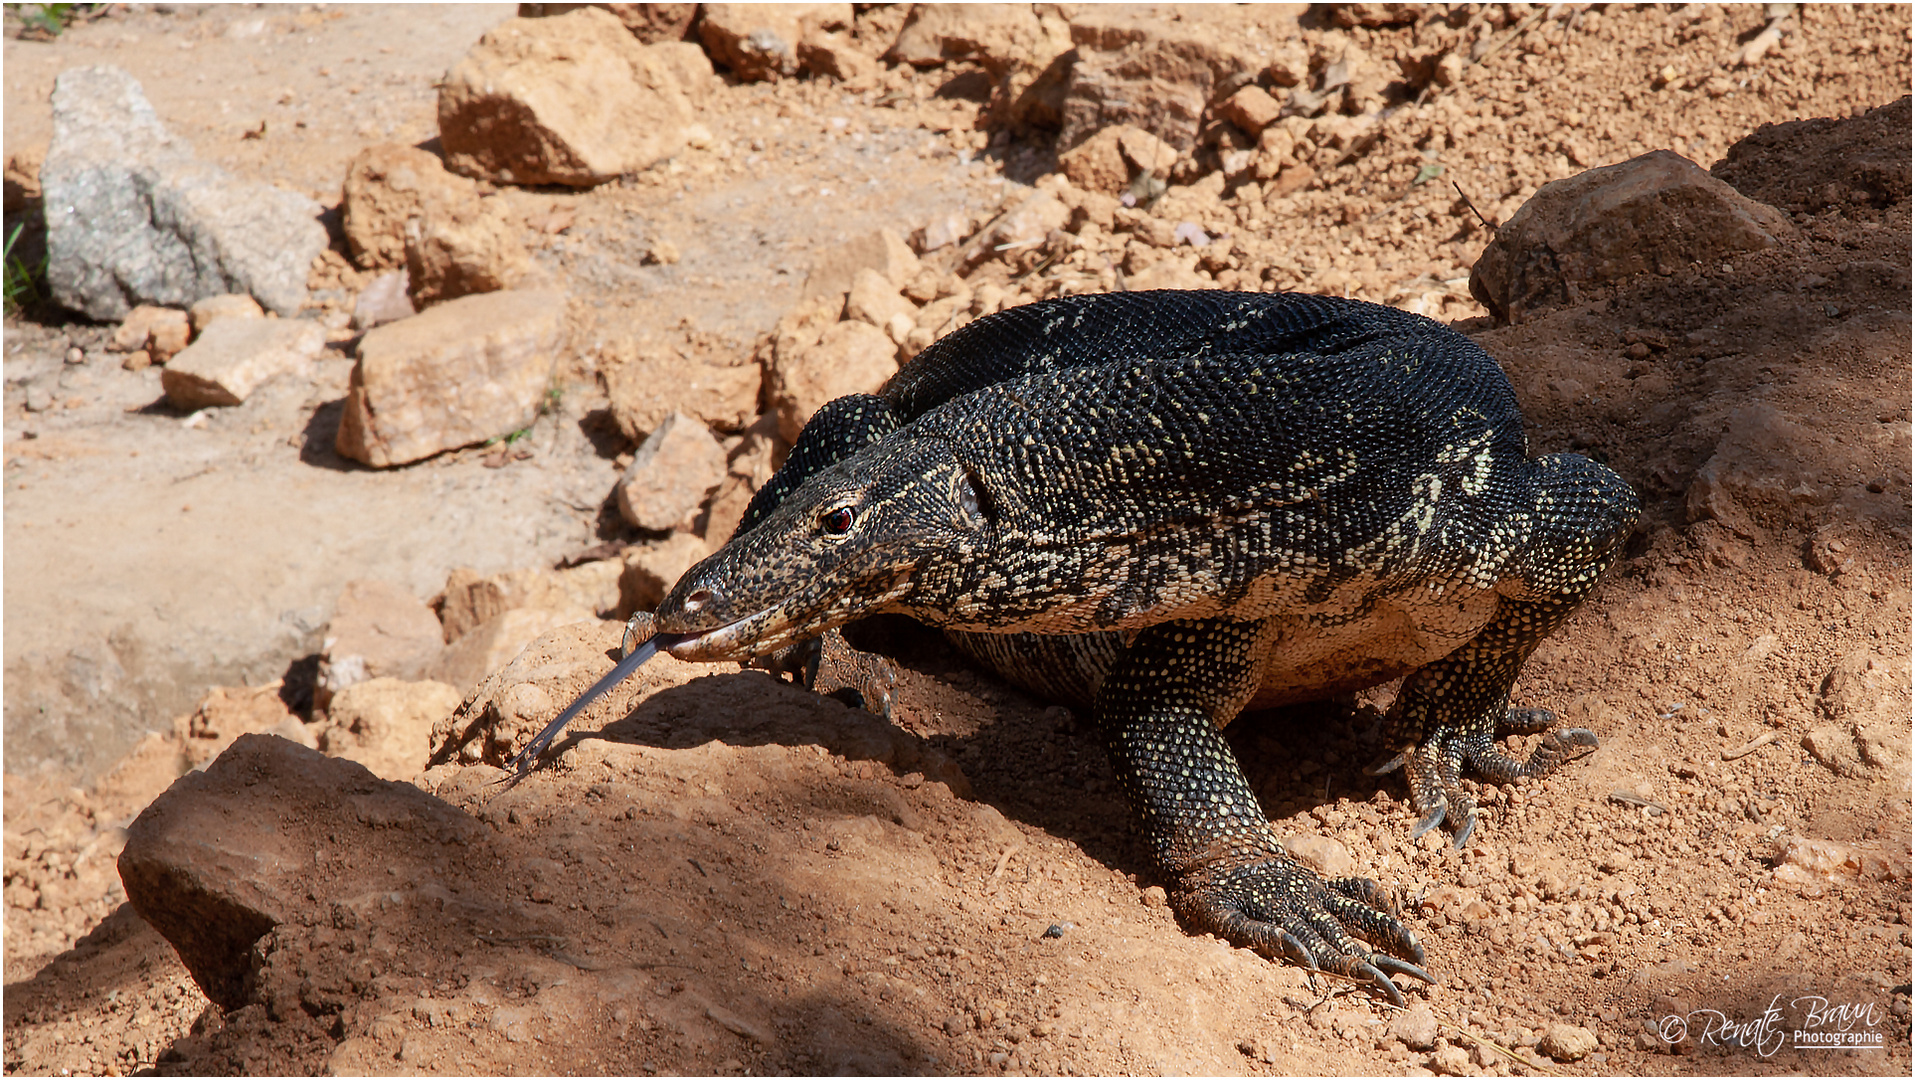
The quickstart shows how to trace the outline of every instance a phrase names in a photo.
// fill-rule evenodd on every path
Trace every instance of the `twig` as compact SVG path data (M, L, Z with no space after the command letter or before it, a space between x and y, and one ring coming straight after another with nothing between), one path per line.
M1021 850L1022 844L1006 848L999 857L987 883L986 890L987 896L996 890L1001 876L1013 854Z
M1497 232L1498 226L1490 221L1475 208L1472 202L1457 182L1452 179L1452 185L1471 213L1476 216L1485 228L1491 232L1492 236Z
M1772 730L1759 736L1742 746L1731 750L1722 750L1721 759L1725 761L1732 761L1745 756L1760 748L1776 741L1780 738L1780 732Z
M1455 1032L1472 1041L1499 1053L1514 1063L1519 1064L1525 1068L1550 1076L1561 1076L1565 1074L1550 1069L1518 1055L1511 1050L1493 1041L1477 1035L1460 1026L1443 1024L1439 1026Z

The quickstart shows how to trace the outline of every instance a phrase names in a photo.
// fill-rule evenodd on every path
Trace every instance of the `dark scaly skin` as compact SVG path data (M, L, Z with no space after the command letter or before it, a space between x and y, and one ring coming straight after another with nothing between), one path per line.
M1137 293L1044 302L979 320L931 347L877 396L826 407L726 547L686 574L658 610L657 624L680 659L757 659L803 643L863 615L895 610L945 628L959 644L1027 687L1092 702L1118 772L1185 922L1279 957L1348 975L1401 1002L1389 973L1423 977L1420 947L1367 880L1323 881L1285 856L1217 730L1245 706L1317 698L1409 675L1390 720L1425 828L1447 818L1463 840L1475 819L1457 778L1466 763L1499 780L1541 773L1594 742L1587 731L1560 732L1524 764L1502 757L1492 745L1520 664L1592 588L1639 514L1634 493L1608 469L1569 454L1527 461L1519 413L1501 370L1471 342L1431 321L1355 300L1217 293Z

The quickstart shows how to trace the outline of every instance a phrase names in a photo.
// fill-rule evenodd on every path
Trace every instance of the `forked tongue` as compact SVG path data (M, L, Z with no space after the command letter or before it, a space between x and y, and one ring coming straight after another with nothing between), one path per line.
M540 757L570 722L589 705L626 679L660 651L687 639L690 635L655 634L618 662L610 672L596 682L561 712L529 743L506 764L513 774L510 779L514 783L530 773Z

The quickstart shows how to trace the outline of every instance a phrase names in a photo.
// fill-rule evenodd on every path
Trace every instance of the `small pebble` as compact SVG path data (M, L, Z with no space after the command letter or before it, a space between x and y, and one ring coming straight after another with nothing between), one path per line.
M1537 1043L1538 1050L1559 1062L1571 1062L1580 1060L1597 1048L1597 1037L1585 1027L1564 1023L1558 1023L1550 1026Z
M1398 1014L1391 1019L1386 1030L1387 1037L1398 1040L1411 1050L1426 1051L1434 1048L1438 1029L1437 1021L1429 1004L1418 1003Z
M84 351L80 348L75 346L69 348L65 355L65 362L69 364L79 364L84 363L86 358Z
M1447 1045L1437 1049L1431 1063L1434 1071L1446 1075L1459 1076L1466 1075L1471 1065L1470 1054L1461 1046Z

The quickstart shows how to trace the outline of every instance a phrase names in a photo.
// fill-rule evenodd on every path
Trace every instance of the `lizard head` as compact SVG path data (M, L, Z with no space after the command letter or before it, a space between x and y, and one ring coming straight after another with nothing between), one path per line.
M991 548L994 532L982 488L946 439L901 432L872 445L810 478L762 521L686 572L655 612L659 631L673 636L666 650L683 660L748 660L908 600L927 568L977 562Z

